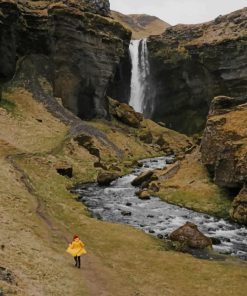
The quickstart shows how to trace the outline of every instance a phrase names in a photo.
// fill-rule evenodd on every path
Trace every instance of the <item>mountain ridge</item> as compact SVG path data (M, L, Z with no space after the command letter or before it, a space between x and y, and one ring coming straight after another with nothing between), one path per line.
M130 14L126 15L116 11L111 11L111 16L116 20L122 24L123 26L132 31L132 39L140 39L148 37L151 35L157 35L162 34L165 30L167 28L171 25L166 22L155 16L150 15L146 14Z

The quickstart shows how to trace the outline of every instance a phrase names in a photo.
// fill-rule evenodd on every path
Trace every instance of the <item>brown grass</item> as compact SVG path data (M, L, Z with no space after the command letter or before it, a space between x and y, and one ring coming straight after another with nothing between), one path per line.
M230 259L225 262L213 262L198 260L186 254L165 251L163 244L149 235L127 226L108 223L90 218L86 208L66 189L79 180L87 181L95 176L96 171L92 164L96 159L85 150L72 141L62 146L67 129L62 123L52 117L43 106L33 100L29 93L19 91L8 95L8 99L17 105L16 114L0 113L0 147L1 155L0 164L2 169L0 175L1 201L0 205L1 213L0 244L5 246L4 250L0 250L0 265L8 268L16 275L17 286L0 281L0 287L18 295L68 295L145 296L149 295L156 296L164 295L171 296L206 296L211 295L244 296L247 288L247 265ZM83 258L83 267L81 272L73 267L73 260L65 252L67 241L77 232L86 244L88 255ZM141 156L146 150L131 133L124 136L123 127L117 126L115 132L111 131L113 127L109 126L108 136L124 145L125 140L131 141L133 157ZM62 160L73 164L75 175L73 179L68 179L57 174L54 165ZM48 151L57 146L61 147L60 151L52 156ZM12 155L13 163L3 158L8 154ZM36 121L36 115L42 116L43 123ZM21 152L29 152L21 156L15 154ZM103 122L102 129L107 129L107 124ZM150 148L150 155L155 151ZM34 141L38 134L38 142ZM98 121L97 126L101 125Z

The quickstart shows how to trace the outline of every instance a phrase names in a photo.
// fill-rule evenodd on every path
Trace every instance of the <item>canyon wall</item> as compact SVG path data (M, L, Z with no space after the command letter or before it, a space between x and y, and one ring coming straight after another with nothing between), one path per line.
M110 10L109 1L103 0L85 0L41 1L8 0L0 2L0 21L1 43L0 50L1 54L0 61L0 84L10 80L16 71L20 72L28 57L41 68L45 57L47 62L46 67L49 67L49 79L52 84L54 96L62 99L63 105L81 118L88 119L95 117L107 117L108 111L106 92L116 72L121 59L125 56L128 48L131 33L118 23L109 17Z
M228 189L232 196L236 197L233 203L231 214L232 218L239 222L247 224L247 196L246 192L247 178L247 126L246 122L247 114L247 104L242 104L242 101L234 98L221 96L215 98L212 102L205 130L203 136L201 146L202 158L202 162L207 168L215 182L219 186L223 188Z
M211 22L197 25L179 25L168 28L161 36L150 36L148 44L151 68L153 101L156 105L152 118L157 121L163 121L169 127L188 134L192 134L203 130L211 101L213 97L221 95L231 96L241 98L245 96L247 92L247 8L246 8L224 16L220 16Z

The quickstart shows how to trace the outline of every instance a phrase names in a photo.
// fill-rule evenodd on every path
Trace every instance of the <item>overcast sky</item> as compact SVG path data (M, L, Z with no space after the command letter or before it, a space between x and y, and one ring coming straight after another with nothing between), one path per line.
M215 19L219 15L228 13L242 8L247 6L247 0L110 0L112 10L116 10L123 13L128 14L134 13L135 14L144 13L156 16L173 25L180 23L192 24L193 23L199 23Z

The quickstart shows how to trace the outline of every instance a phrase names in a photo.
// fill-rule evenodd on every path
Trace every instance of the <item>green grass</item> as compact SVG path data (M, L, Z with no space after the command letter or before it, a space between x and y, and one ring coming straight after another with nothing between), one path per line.
M199 193L190 191L178 190L172 192L162 192L158 195L164 200L170 203L174 204L194 210L198 212L206 213L215 216L222 218L229 218L229 212L231 205L231 201L227 198L222 195L218 195L211 196L204 198Z

